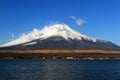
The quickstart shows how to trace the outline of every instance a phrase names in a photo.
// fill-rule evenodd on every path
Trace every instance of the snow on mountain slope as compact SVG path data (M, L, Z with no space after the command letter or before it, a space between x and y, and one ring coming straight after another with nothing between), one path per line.
M72 39L82 40L80 39L90 40L88 41L96 42L96 39L92 38L77 32L69 27L68 25L64 24L54 24L56 25L46 26L41 30L35 29L33 29L33 31L27 34L23 34L22 36L17 39L3 45L0 47L4 47L16 45L28 42L34 40L41 38L39 39L44 39L48 38L52 36L60 36L66 39L67 41L70 37Z

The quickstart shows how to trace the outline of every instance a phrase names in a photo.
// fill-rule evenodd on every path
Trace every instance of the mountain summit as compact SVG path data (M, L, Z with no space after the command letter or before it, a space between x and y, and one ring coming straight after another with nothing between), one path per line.
M79 33L76 31L70 28L68 25L64 24L57 24L55 25L50 26L46 26L41 30L33 29L33 31L27 34L22 35L22 36L17 39L10 42L1 46L1 47L5 47L7 49L35 49L119 49L120 47L108 41L98 40L94 39L96 38L89 37L80 33Z
M67 25L65 24L58 24L50 26L45 26L42 30L32 29L34 30L30 33L25 35L23 35L19 38L15 40L3 45L4 46L9 46L16 45L27 42L41 38L39 39L45 39L50 37L57 36L65 38L66 40L71 39L75 39L79 40L83 39L95 42L97 40L93 38L92 38L77 32L72 29Z

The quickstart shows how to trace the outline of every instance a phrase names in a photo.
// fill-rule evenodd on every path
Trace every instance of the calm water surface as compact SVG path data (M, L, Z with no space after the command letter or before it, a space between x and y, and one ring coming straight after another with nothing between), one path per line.
M56 60L48 59L44 60L36 59L25 59L21 60L0 60L0 80L120 80L120 60L92 60L94 61L88 60Z

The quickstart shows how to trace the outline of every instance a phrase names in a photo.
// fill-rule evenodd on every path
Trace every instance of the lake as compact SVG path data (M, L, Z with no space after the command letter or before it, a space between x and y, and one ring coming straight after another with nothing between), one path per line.
M0 62L0 80L120 80L120 60L74 60L56 59L23 59L19 60L15 59L1 59Z

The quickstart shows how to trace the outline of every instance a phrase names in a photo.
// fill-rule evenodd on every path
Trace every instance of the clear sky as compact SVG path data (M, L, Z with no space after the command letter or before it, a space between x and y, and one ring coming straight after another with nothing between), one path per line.
M58 23L64 23L68 25L75 30L86 35L99 39L111 41L119 45L120 45L120 0L0 0L0 44L3 44L8 42L17 38L24 33L32 32L33 28L42 29L44 25L48 25ZM77 20L78 24L76 22Z

